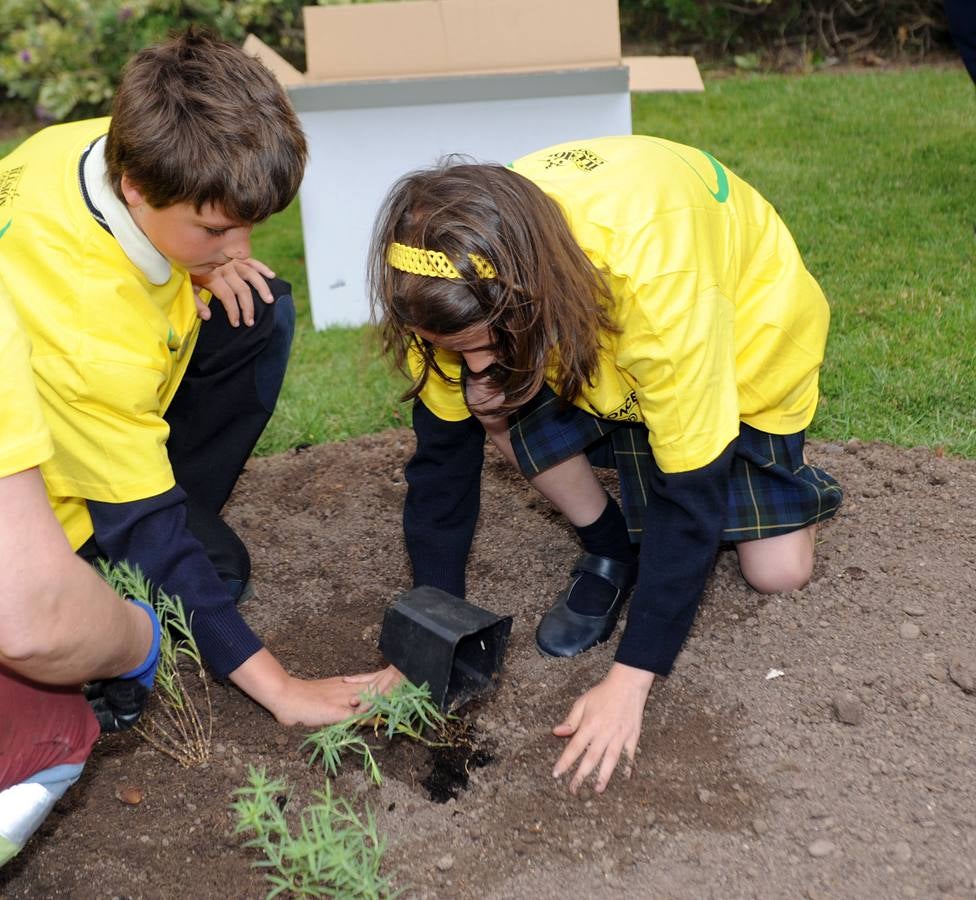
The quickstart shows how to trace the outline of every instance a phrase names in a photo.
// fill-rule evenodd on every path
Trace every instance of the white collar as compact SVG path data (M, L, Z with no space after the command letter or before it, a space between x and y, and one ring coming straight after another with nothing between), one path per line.
M172 268L169 260L161 254L136 224L126 206L113 191L108 178L104 154L105 139L104 135L92 145L84 161L82 176L85 190L92 206L100 215L128 258L146 277L153 285L163 285L170 280Z

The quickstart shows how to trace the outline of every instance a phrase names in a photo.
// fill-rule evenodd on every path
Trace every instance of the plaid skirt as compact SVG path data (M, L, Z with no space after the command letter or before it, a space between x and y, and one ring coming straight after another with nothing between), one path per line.
M804 432L787 435L768 434L742 423L734 452L727 511L721 540L728 542L752 540L783 534L829 519L841 505L842 490L834 478L821 469L803 461ZM523 473L529 478L572 456L584 451L593 466L618 469L622 508L633 542L640 540L644 515L648 503L650 478L654 462L645 425L601 419L564 402L546 385L539 394L510 416L510 433L515 454Z

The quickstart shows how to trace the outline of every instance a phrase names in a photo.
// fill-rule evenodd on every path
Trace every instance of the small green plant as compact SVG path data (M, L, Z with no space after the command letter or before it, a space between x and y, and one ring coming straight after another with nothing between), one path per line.
M122 596L136 599L154 607L161 625L160 653L153 697L136 730L148 743L187 768L207 762L211 756L212 710L208 682L199 650L192 635L188 618L181 599L153 589L138 567L132 567L124 560L113 567L103 560L99 564L103 576L113 589ZM197 683L202 690L202 700L196 702L188 689L188 684Z
M310 765L320 758L328 775L336 776L343 752L351 751L362 756L364 775L378 785L382 783L382 777L369 743L362 736L362 725L372 725L374 737L382 732L388 741L398 734L431 746L445 746L444 742L434 741L424 737L424 729L441 733L449 721L433 702L427 685L416 686L405 679L387 694L364 693L363 698L363 710L342 722L327 726L307 736L301 748L311 748Z
M285 814L291 791L284 779L270 779L263 767L259 770L249 765L247 786L235 790L231 808L237 819L235 833L253 833L244 846L260 850L265 857L253 865L268 870L265 876L270 885L268 900L286 892L297 897L390 898L400 893L393 889L390 877L379 874L386 843L378 834L374 817L368 806L363 816L359 816L345 798L334 796L328 781L323 791L314 793L315 802L302 810L298 835L292 835Z

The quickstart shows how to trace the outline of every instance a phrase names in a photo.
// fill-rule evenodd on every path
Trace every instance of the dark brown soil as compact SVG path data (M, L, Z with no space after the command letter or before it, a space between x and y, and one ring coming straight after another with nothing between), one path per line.
M379 752L384 786L368 787L352 762L335 782L338 792L370 805L389 841L388 866L409 897L490 898L806 898L976 897L976 697L964 669L976 665L976 462L942 458L936 451L852 444L812 444L813 457L842 481L848 497L839 516L823 529L814 579L804 591L762 598L743 585L732 553L720 555L692 636L671 678L655 685L647 709L640 756L632 780L614 779L605 795L572 797L549 775L562 743L549 733L579 693L600 678L612 660L613 642L572 661L545 660L534 650L533 627L562 584L577 550L571 530L492 454L486 467L482 520L469 570L469 600L516 619L499 691L462 712L471 731L468 764L404 742ZM238 898L263 896L266 887L226 808L249 763L289 778L299 807L323 781L298 750L306 729L285 730L233 688L216 685L214 757L207 767L186 771L130 734L102 741L79 784L57 808L26 852L0 873L0 897ZM400 532L404 463L413 448L411 432L402 430L251 462L227 513L252 548L258 592L244 611L269 646L293 671L310 676L365 670L381 664L375 645L384 608L409 583ZM841 723L835 705L843 691L862 717L859 725ZM143 802L129 807L117 798L126 786L143 790Z

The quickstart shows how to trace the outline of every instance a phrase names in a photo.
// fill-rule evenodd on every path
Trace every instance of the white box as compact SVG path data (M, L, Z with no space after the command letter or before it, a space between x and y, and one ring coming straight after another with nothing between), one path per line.
M410 170L430 166L449 153L503 164L545 146L576 139L631 133L631 89L703 90L695 61L687 57L638 59L636 80L621 60L617 0L410 0L402 2L304 8L308 74L301 74L252 35L244 48L263 60L287 88L309 141L310 158L300 193L308 282L315 327L362 324L370 317L365 272L368 242L382 199L396 179Z

